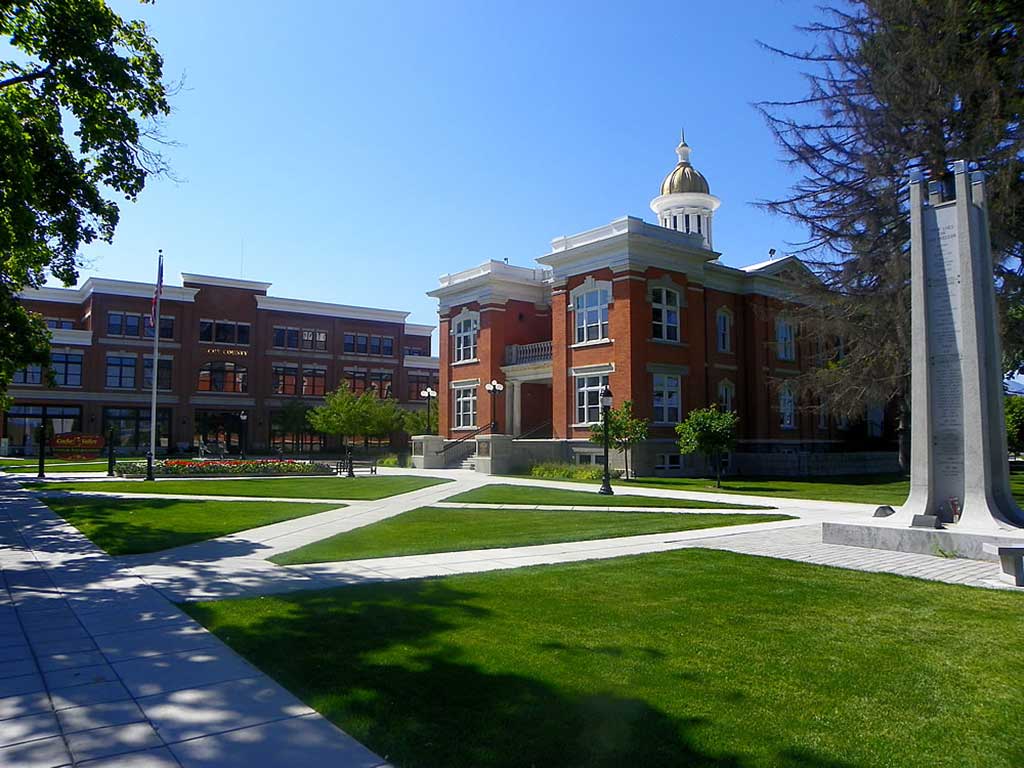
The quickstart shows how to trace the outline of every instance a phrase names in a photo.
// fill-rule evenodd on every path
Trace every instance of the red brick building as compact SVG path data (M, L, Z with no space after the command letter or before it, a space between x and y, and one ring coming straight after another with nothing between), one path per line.
M616 405L631 400L636 414L651 421L650 440L634 453L638 471L649 473L685 473L689 461L678 454L673 427L691 410L716 402L740 415L740 447L732 459L735 470L748 473L791 470L800 454L832 454L831 472L845 469L837 454L846 454L852 434L849 425L802 407L783 380L810 362L793 323L779 311L794 296L793 282L815 278L798 259L786 256L739 269L721 263L712 241L713 216L719 202L689 160L690 150L683 140L677 149L680 161L663 182L660 195L651 203L658 225L629 216L579 234L556 239L534 269L493 261L443 278L430 295L440 302L440 434L452 441L489 425L493 408L496 433L514 437L517 466L548 458L590 463L600 459L598 448L586 441L600 416L599 394L608 385ZM882 434L881 414L870 414L866 424L855 426L856 438ZM504 387L493 395L484 386L494 380ZM849 470L873 468L854 461Z
M268 296L269 283L183 273L181 286L164 286L161 304L158 385L158 448L167 452L191 451L201 443L221 443L233 454L243 447L254 452L331 449L322 437L294 427L285 416L289 402L315 406L344 379L357 391L372 389L384 397L392 396L408 409L424 407L419 393L427 386L437 387L438 360L430 355L432 326L407 324L407 312ZM10 391L16 403L3 418L2 433L12 454L36 453L36 428L45 421L55 432L107 433L114 428L119 452L146 452L149 442L153 331L149 316L155 285L91 277L79 289L45 288L23 292L21 299L29 309L43 315L52 330L52 370L57 386L47 386L47 376L36 366L19 372Z

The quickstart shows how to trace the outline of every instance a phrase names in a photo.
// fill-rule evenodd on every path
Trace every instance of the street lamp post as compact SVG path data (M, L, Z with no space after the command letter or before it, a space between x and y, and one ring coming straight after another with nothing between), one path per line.
M497 380L493 379L485 385L485 389L491 396L491 412L490 433L494 434L497 425L496 420L496 403L498 394L504 390L504 385L500 383Z
M45 423L41 423L38 434L38 445L39 453L37 478L41 479L45 478L45 460L46 438L46 430Z
M428 435L432 434L431 427L431 418L430 411L432 398L437 397L438 393L429 386L421 391L420 395L426 399L427 430L426 431Z
M610 483L609 458L609 414L613 401L613 397L610 388L606 386L601 393L600 400L602 409L603 427L604 468L602 484L598 492L603 495L613 495L614 493Z
M114 429L112 426L109 430L107 438L107 477L114 477L115 457L115 451L114 442L115 434Z
M241 427L239 436L240 458L244 460L245 458L245 453L246 431L248 416L247 412L243 410L240 412L239 416L241 423Z

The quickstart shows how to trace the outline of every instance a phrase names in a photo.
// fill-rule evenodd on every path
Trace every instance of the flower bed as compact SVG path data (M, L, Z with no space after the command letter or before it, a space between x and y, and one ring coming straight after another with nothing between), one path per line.
M191 460L168 459L154 461L154 475L165 476L203 476L207 477L304 475L329 475L334 474L333 466L323 462L304 462L281 459L225 460ZM143 476L146 472L146 463L137 461L120 461L115 464L115 473L121 476Z

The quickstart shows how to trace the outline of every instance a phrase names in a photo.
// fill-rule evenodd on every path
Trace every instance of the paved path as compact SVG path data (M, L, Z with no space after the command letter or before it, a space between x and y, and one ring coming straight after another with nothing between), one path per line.
M99 768L296 768L303 766L374 768L387 764L242 659L121 564L98 550L83 536L4 477L0 482L0 768L53 768L78 765Z

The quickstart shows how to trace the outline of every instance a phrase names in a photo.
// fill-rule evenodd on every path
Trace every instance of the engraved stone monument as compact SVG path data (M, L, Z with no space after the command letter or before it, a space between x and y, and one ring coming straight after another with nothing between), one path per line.
M895 515L865 524L826 524L823 528L824 541L932 554L939 550L977 559L994 559L983 551L986 543L1021 543L1024 515L1010 493L1002 388L1001 349L996 320L992 259L982 174L968 175L964 161L955 164L951 191L940 181L925 182L921 176L910 179L912 330L911 383L911 491L907 502Z

